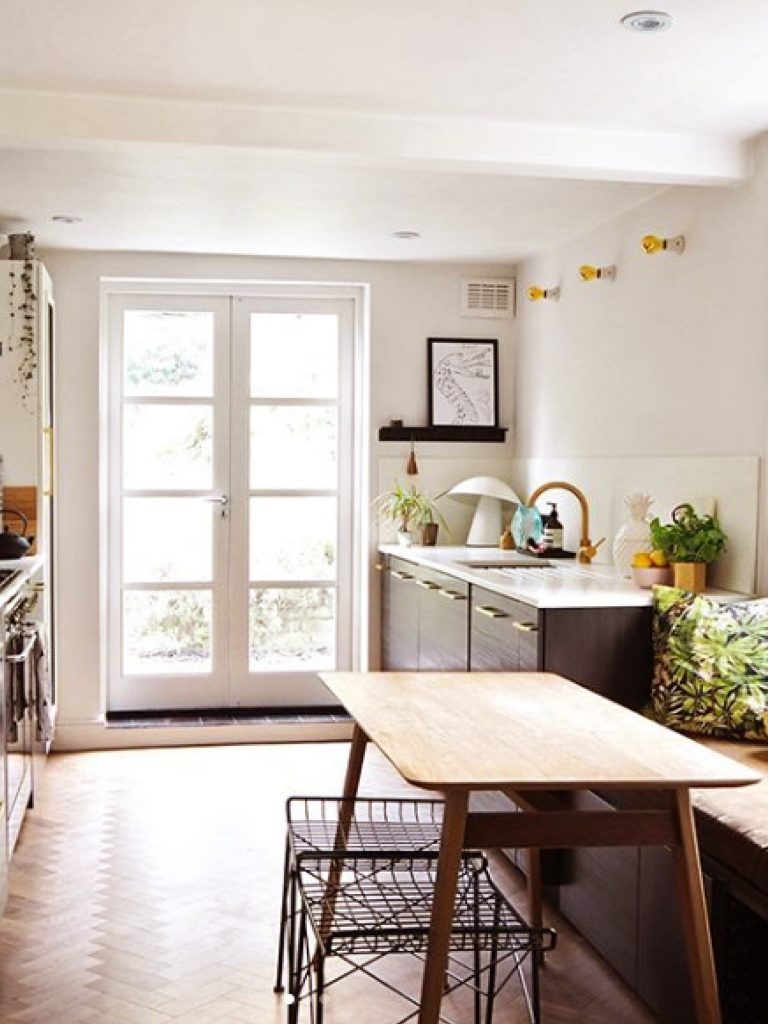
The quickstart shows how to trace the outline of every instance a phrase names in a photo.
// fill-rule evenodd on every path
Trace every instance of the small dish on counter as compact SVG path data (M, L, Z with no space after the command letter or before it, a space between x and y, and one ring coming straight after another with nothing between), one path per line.
M673 571L671 567L655 567L643 568L631 567L631 574L636 586L643 589L648 589L655 585L671 585L673 581Z

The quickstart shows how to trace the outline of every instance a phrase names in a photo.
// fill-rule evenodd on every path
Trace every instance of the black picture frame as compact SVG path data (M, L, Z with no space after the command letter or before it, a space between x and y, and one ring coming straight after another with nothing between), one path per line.
M499 427L498 339L452 338L428 338L428 421L430 426Z

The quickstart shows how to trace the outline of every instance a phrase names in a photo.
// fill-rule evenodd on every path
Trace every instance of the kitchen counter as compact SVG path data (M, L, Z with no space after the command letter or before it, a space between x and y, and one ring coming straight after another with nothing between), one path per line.
M618 578L612 566L579 564L575 559L543 560L515 552L491 548L472 548L453 546L422 547L385 544L378 547L381 553L446 573L466 582L539 608L607 608L651 606L652 601L651 589L638 589L632 581ZM708 590L706 596L734 600L744 596L729 592Z

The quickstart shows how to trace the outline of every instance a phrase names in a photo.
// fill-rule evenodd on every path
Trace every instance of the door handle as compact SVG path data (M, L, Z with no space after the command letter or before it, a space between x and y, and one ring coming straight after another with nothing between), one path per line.
M416 585L424 589L429 590L434 590L438 589L438 585L430 581L417 579L416 581Z
M395 578L401 580L406 581L414 579L412 576L404 572L397 570L390 570L390 575Z
M218 504L220 507L220 514L222 518L226 517L228 514L229 499L227 495L221 494L216 495L204 496L203 495L202 500L208 503Z
M454 601L462 601L467 599L465 595L458 592L445 589L439 589L438 593L443 598Z

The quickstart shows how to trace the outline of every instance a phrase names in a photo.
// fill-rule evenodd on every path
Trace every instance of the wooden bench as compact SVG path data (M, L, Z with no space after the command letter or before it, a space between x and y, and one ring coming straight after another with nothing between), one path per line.
M768 998L766 994L766 971L768 967L768 744L705 739L701 741L706 746L738 761L763 775L763 781L747 791L696 791L692 794L704 867L711 882L711 922L725 1024L765 1024L768 1020Z

